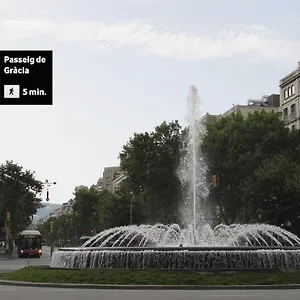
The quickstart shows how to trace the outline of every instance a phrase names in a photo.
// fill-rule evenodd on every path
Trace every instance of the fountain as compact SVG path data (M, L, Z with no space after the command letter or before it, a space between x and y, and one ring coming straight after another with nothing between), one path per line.
M200 154L201 141L205 131L200 121L199 107L200 103L196 87L192 86L189 91L188 102L188 113L189 135L187 146L187 153L182 162L178 174L183 186L187 186L187 193L182 210L183 228L176 224L167 225L159 224L154 225L126 226L109 229L99 233L77 248L62 248L53 253L51 267L60 268L146 268L179 269L239 269L284 268L300 268L300 239L290 232L279 227L267 224L237 224L227 225L221 224L213 228L209 224L209 212L205 203L208 197L209 187L206 181L207 168L204 159Z

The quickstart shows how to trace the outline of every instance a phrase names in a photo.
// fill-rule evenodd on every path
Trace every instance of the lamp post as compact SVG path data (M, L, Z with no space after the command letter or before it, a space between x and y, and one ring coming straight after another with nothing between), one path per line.
M6 254L9 258L10 257L12 256L11 239L11 216L10 212L7 212L6 221L6 250Z
M46 200L48 203L50 199L49 196L49 190L50 186L58 184L55 182L49 182L49 181L47 178L43 184L44 187L45 185L46 189Z
M52 257L54 250L54 233L53 226L53 222L51 219L50 229L51 245L50 253L51 257ZM49 189L52 185L56 185L56 182L49 182L49 181L47 178L43 184L44 187L46 187L46 200L48 203L50 199L49 196Z
M132 221L133 217L133 192L131 192L130 195L130 225L132 225L133 219Z
M53 246L54 238L53 224L53 220L51 220L50 225L50 235L51 239L50 250L50 256L52 257L54 250L54 244Z
M132 199L131 197L130 204L130 225L132 225L133 219L132 221L133 217L132 219L133 215L132 217L133 213L133 208Z

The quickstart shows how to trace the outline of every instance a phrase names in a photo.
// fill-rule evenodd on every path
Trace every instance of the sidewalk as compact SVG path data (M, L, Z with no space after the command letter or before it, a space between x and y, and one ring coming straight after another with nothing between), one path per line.
M5 259L7 258L6 253L6 249L4 247L0 247L0 259ZM12 256L9 258L16 258L17 256L16 250L14 247L14 250L12 252Z
M5 248L4 247L0 247L0 257L5 256Z

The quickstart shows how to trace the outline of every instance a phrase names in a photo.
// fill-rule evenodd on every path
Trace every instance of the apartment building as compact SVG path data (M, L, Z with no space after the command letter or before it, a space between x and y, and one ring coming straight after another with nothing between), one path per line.
M103 177L100 177L97 182L96 185L96 186L100 192L101 191L104 189Z
M280 80L280 105L283 119L288 127L291 129L295 128L296 129L300 129L300 63L299 61L297 69L292 72Z
M121 170L120 166L114 166L110 167L106 167L104 168L103 177L98 180L99 186L100 189L104 189L108 190L112 192L113 190L113 183L114 179L121 175Z
M213 124L219 120L221 118L226 117L234 113L240 113L245 117L247 117L249 113L250 114L256 111L264 111L269 112L274 111L279 112L280 100L280 95L278 94L274 94L270 95L264 95L259 99L249 99L247 103L247 105L235 105L224 113L219 115L211 115L207 113L202 119L202 122L206 124Z

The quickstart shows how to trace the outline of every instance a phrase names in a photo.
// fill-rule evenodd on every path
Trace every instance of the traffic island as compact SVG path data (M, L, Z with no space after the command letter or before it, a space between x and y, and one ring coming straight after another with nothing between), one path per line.
M128 286L132 287L157 288L200 288L244 288L254 288L261 287L270 288L274 287L279 288L300 287L300 270L255 271L249 272L248 271L230 272L206 273L194 271L143 270L105 269L58 269L31 267L26 267L11 273L2 275L0 284L4 283L21 283L21 285L28 283L38 286L45 286L49 285L56 286L72 287L113 288L119 286L124 287Z

